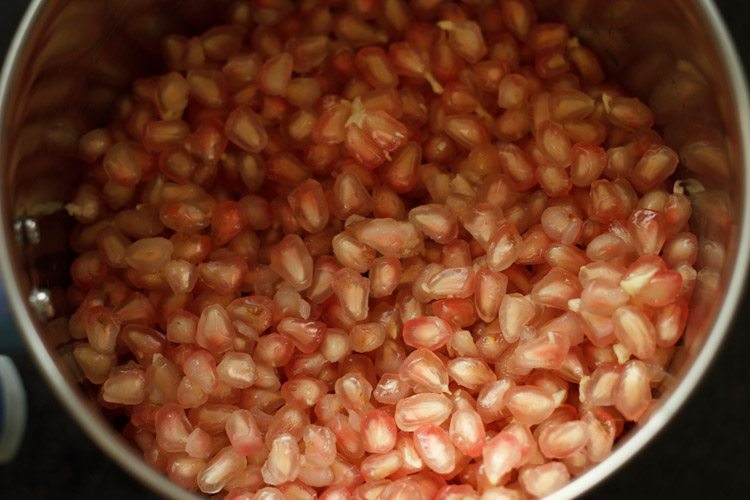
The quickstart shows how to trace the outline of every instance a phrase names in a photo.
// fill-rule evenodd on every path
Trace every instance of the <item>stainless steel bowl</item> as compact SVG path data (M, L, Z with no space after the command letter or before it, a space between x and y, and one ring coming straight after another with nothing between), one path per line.
M85 431L117 463L157 493L173 498L192 497L149 467L113 427L79 383L79 374L71 357L65 317L70 312L65 301L68 256L67 231L73 226L61 209L78 176L77 139L82 132L104 121L114 99L128 87L128 82L157 68L159 38L170 32L196 32L214 22L229 0L33 0L16 34L0 78L0 203L1 224L0 265L8 297L27 345L52 389ZM566 21L581 41L599 52L613 76L651 105L667 142L682 155L681 177L699 180L704 189L687 182L686 189L693 193L694 213L691 223L701 245L698 278L686 335L660 389L660 401L647 418L619 442L614 453L553 496L568 499L587 491L632 458L672 418L703 376L727 334L741 295L750 257L750 211L747 173L750 166L750 125L748 93L740 61L713 2L703 0L535 0L545 15Z

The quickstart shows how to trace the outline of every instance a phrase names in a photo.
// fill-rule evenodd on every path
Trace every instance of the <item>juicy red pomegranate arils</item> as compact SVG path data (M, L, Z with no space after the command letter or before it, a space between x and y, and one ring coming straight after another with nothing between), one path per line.
M623 431L645 418L685 327L696 274L697 238L690 231L691 201L680 186L670 187L680 159L653 129L655 117L649 107L606 80L597 59L562 24L541 23L527 0L489 2L379 1L273 1L235 2L224 23L196 37L168 36L163 41L166 73L135 81L132 94L119 100L110 124L80 137L80 158L90 169L65 209L79 222L70 240L78 255L71 267L70 300L78 307L69 320L74 356L86 381L98 388L100 405L129 419L123 433L143 451L145 461L184 488L231 499L341 499L522 498L548 495L608 456Z

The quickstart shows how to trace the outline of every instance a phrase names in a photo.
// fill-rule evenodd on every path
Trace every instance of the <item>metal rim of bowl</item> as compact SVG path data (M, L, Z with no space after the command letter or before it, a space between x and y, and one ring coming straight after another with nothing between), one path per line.
M122 438L87 404L81 404L81 396L67 382L36 332L29 304L16 285L22 280L12 265L8 244L13 241L13 228L6 201L0 200L2 235L5 244L0 245L0 270L10 305L26 346L46 381L68 412L99 447L122 468L157 493L172 498L184 498L191 495L148 466L135 452L124 446ZM750 179L746 177L741 213L742 219L734 269L727 286L724 303L717 314L714 325L701 350L681 380L644 425L635 432L606 459L549 497L555 499L567 499L577 497L603 481L638 453L669 421L692 393L710 366L728 333L742 297L750 261ZM710 0L696 0L696 4L707 23L722 58L722 64L731 86L733 102L738 110L739 140L746 173L750 168L750 100L743 66L728 30L715 4ZM17 29L7 54L0 78L0 117L4 117L8 107L8 90L17 70L16 61L27 44L30 31L38 19L45 0L32 0ZM0 198L6 191L6 177L0 174ZM0 131L0 152L6 136L3 127Z

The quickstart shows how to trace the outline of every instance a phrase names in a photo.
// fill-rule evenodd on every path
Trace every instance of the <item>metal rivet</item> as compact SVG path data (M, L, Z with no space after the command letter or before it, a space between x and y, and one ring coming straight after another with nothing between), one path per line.
M41 236L38 224L36 220L30 217L24 217L14 221L14 233L16 241L22 246L35 245L39 244L41 240Z
M51 296L49 291L45 289L33 289L29 296L29 302L32 308L41 319L48 320L54 317L54 308L52 304Z

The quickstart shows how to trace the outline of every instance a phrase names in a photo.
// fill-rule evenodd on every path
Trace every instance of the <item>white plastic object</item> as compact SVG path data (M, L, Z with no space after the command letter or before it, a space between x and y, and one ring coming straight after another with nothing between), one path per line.
M19 450L26 427L27 409L26 394L19 374L13 362L9 357L0 355L0 465L12 462Z

